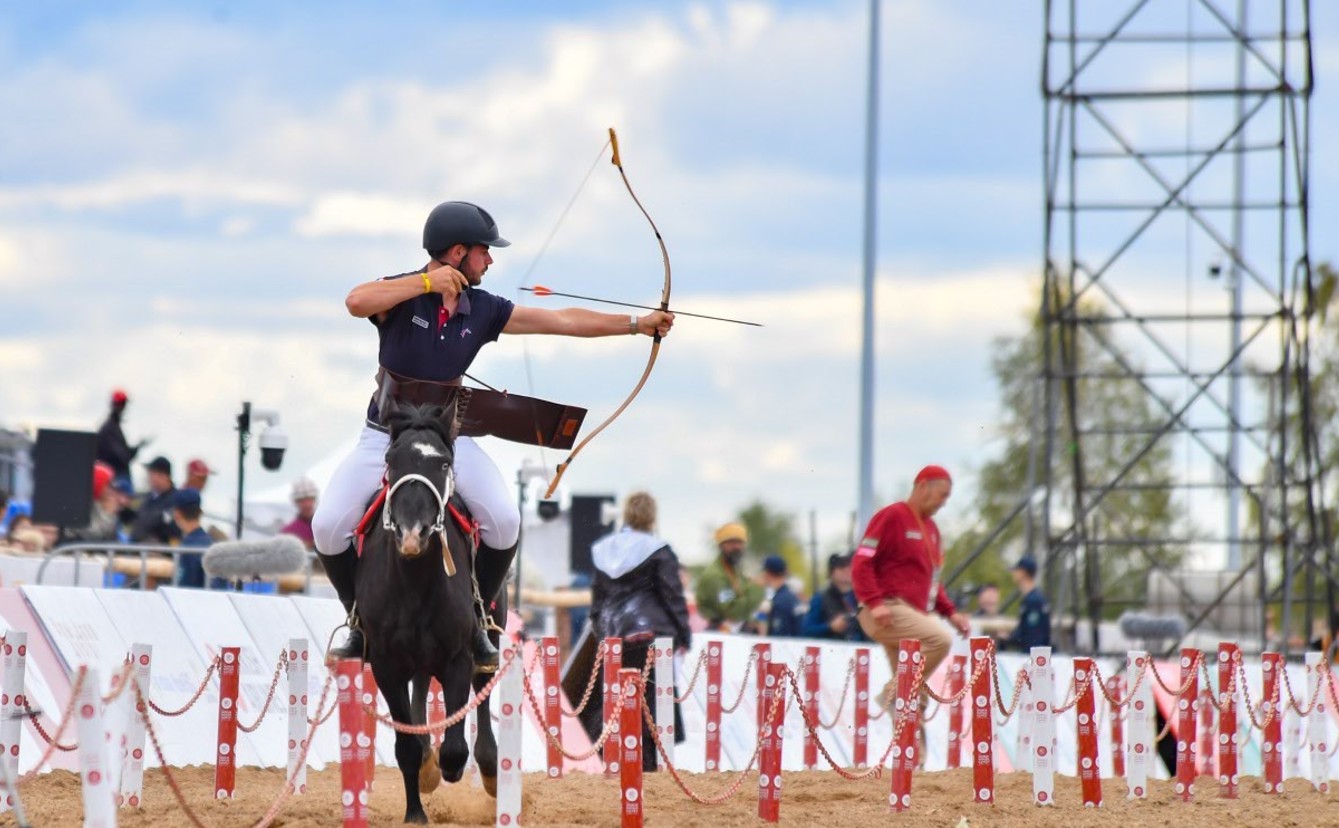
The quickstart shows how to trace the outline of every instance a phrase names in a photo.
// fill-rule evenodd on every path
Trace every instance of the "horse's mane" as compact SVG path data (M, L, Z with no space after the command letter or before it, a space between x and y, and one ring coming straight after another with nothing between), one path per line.
M392 442L397 441L405 432L425 430L432 432L441 438L446 445L450 446L454 441L455 405L448 409L438 406L406 406L390 412L386 418Z

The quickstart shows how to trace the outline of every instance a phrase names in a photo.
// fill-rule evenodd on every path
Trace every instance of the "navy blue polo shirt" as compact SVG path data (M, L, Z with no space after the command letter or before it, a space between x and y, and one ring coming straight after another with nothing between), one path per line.
M402 302L384 313L383 318L369 317L379 333L379 364L388 370L411 379L434 382L455 381L467 371L481 348L486 344L497 340L508 322L514 307L513 302L471 286L460 295L456 311L449 315L443 303L443 296L437 292L424 293ZM421 278L421 270L386 278ZM375 396L368 412L369 420L376 422Z

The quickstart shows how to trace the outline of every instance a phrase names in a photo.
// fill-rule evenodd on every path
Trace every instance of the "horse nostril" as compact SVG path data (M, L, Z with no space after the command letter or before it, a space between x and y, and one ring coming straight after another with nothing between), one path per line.
M402 530L400 540L400 551L403 556L412 558L418 556L422 550L419 527L415 526L413 530Z

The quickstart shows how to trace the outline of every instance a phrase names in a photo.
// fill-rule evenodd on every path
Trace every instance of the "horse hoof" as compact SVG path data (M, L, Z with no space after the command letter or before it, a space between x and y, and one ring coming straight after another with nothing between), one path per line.
M496 776L485 776L481 775L482 785L488 795L496 800L497 792L497 780Z
M428 824L429 820L428 817L424 811L420 809L417 813L407 812L403 821L409 824Z
M438 788L442 780L437 759L434 751L429 750L424 753L423 761L420 766L418 777L418 786L421 794L430 794Z
M498 665L495 664L491 665L476 665L473 672L477 675L488 675L495 674L499 669Z

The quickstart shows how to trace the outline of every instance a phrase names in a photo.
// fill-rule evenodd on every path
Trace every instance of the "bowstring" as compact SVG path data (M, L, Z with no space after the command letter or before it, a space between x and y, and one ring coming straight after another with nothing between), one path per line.
M516 291L517 304L521 304L522 287L529 284L532 276L583 191L611 145L611 139L606 139L573 193L564 206L554 224L517 283ZM528 397L535 398L535 388L531 355L529 351L527 337L521 337L523 363ZM536 446L541 466L548 476L550 467L544 445L537 438ZM540 427L537 407L532 403L531 407L536 435L540 436Z

